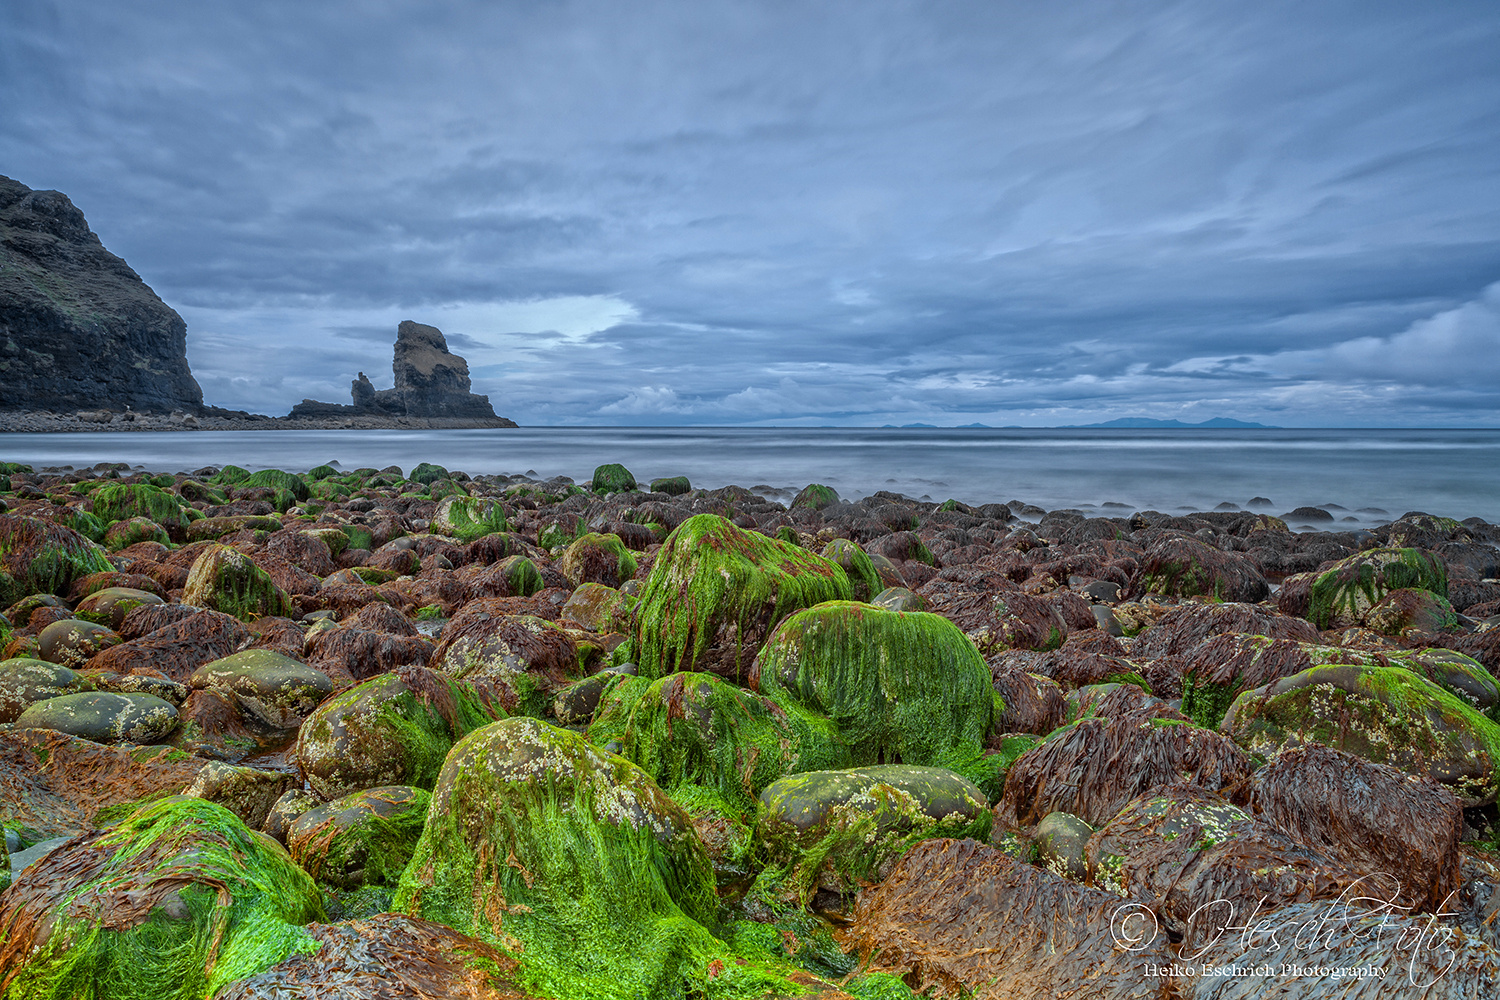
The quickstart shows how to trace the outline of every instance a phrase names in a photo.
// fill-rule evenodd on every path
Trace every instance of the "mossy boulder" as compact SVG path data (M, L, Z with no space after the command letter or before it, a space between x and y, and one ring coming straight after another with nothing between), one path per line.
M89 691L94 686L87 678L67 667L42 660L22 657L0 660L0 724L13 722L28 705L55 697Z
M274 841L250 830L227 809L198 799L174 796L146 805L115 826L83 836L47 855L16 881L0 901L0 967L8 1000L57 1000L62 997L106 1000L201 1000L229 982L259 973L291 955L311 953L318 947L301 925L324 916L318 889Z
M407 478L411 481L424 485L428 485L439 480L450 478L450 473L446 468L432 463L422 462L412 469Z
M111 524L103 535L103 545L112 553L143 541L154 541L166 544L172 541L166 529L154 520L144 517L133 517Z
M365 788L399 784L431 789L450 747L463 735L506 715L492 689L484 684L477 687L424 668L410 667L376 677L321 704L299 729L296 750L298 766L311 787L325 798L333 799Z
M247 530L273 532L282 529L282 522L275 517L254 515L235 515L219 517L209 517L193 521L186 531L186 540L190 542L217 539L225 535Z
M633 475L621 464L606 464L595 468L591 482L591 489L598 494L622 492L637 489L637 483Z
M183 603L222 612L246 621L263 616L289 616L293 610L289 596L248 556L227 546L215 544L205 549L192 564L182 597Z
M1254 563L1238 553L1227 552L1196 539L1172 534L1154 542L1147 550L1141 562L1140 575L1134 586L1135 591L1183 597L1204 596L1221 601L1254 603L1265 599L1270 593L1269 584Z
M286 491L297 501L306 501L310 496L308 484L302 477L278 469L265 469L253 473L237 485L242 488L266 488Z
M487 581L492 581L493 591L498 591L499 596L512 597L529 597L547 587L540 571L534 562L526 556L517 554L504 557L495 564L485 575Z
M561 609L561 616L592 632L605 632L614 631L627 622L630 611L635 606L635 600L614 588L596 583L586 583L577 587Z
M119 743L150 744L162 742L175 731L180 722L177 709L169 702L150 694L97 692L78 692L35 702L22 711L15 721L17 727L49 729L101 743Z
M155 486L141 483L104 485L93 493L93 515L106 525L135 518L145 518L159 525L175 538L182 538L188 524L188 520L176 496Z
M1458 626L1458 619L1453 607L1447 598L1427 590L1403 587L1389 592L1363 615L1364 626L1382 635L1399 637L1411 630L1422 632L1454 631Z
M246 649L205 664L192 674L188 681L190 688L216 690L231 695L243 713L273 728L294 729L333 691L333 683L327 675L297 660L270 649Z
M640 596L633 650L642 676L657 678L679 670L707 671L735 681L745 680L759 647L780 622L797 611L828 600L848 600L851 591L848 578L840 566L809 551L739 528L716 514L699 514L684 521L670 535L658 553Z
M434 920L487 941L517 960L524 985L544 995L576 998L683 997L711 991L718 996L742 995L763 973L737 965L725 944L710 933L717 906L711 867L686 813L629 760L597 750L577 734L530 719L511 719L477 730L453 747L435 788L426 826L395 897L395 908L411 916Z
M462 543L468 543L489 534L510 531L504 506L500 501L489 498L460 495L452 495L442 499L431 519L431 531L435 534L451 537Z
M490 682L503 690L508 711L537 715L544 714L546 701L558 690L580 676L579 647L567 630L548 620L532 615L491 614L484 606L485 602L473 602L445 625L442 638L429 661L433 668L453 677Z
M76 531L44 519L0 513L0 606L9 606L27 596L37 594L65 594L76 579L96 573L114 570L104 549Z
M1416 548L1383 548L1368 550L1342 560L1315 580L1310 589L1308 618L1322 630L1357 626L1369 610L1391 591L1409 588L1426 590L1446 599L1448 595L1447 568L1439 555Z
M586 533L569 544L557 566L566 578L576 587L586 583L597 583L616 588L636 575L637 563L635 557L617 534Z
M690 492L691 486L688 477L683 476L656 478L649 483L650 492L664 493L670 496L678 496Z
M757 690L782 704L832 720L855 765L894 763L947 766L966 770L980 759L994 713L1002 709L993 691L988 666L968 638L951 621L932 613L890 611L855 602L834 600L797 613L782 623L767 641L756 663Z
M65 619L48 624L37 636L37 658L73 668L81 667L96 654L121 642L121 636L105 625L78 619Z
M835 563L844 570L850 584L852 600L867 602L886 589L875 569L870 555L854 541L840 538L830 541L821 552L822 557Z
M304 812L291 824L286 843L293 859L316 880L346 891L369 885L386 885L394 888L413 853L422 832L430 800L429 792L415 787L396 785L362 790Z
M705 673L679 672L660 679L630 678L608 691L588 735L596 745L618 743L620 753L634 762L671 794L684 785L711 790L733 811L746 817L753 813L758 796L767 785L789 773L851 766L852 756L831 721L805 710L787 711L772 700Z
M1423 775L1449 787L1468 807L1495 801L1500 791L1500 726L1431 681L1399 667L1332 665L1313 668L1237 696L1220 727L1241 747L1253 754L1269 757L1283 747L1317 743L1414 774Z
M821 510L838 502L839 498L837 491L833 488L822 484L809 484L799 491L791 503L793 509L802 507L814 510Z
M776 894L803 902L819 887L845 896L855 891L862 882L879 880L905 851L921 840L936 837L969 837L983 842L989 835L991 820L987 799L976 785L947 769L906 765L886 765L845 770L819 771L786 776L769 785L760 795L754 834L772 865L760 878L767 891L774 880Z
M143 605L158 605L166 603L159 595L133 587L106 587L90 594L77 604L75 612L79 618L106 626L115 630L120 629L127 615L134 609Z

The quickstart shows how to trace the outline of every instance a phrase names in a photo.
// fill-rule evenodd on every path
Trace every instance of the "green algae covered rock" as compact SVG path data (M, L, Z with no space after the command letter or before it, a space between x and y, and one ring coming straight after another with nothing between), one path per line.
M218 690L230 695L244 713L271 727L286 729L297 728L333 689L332 681L326 674L290 657L270 649L245 649L203 665L192 674L188 681L190 688Z
M814 510L821 510L839 501L838 493L834 488L820 484L809 484L797 493L791 504L791 508L805 507Z
M449 471L441 465L423 462L414 467L407 478L411 481L429 486L436 481L449 478Z
M606 464L595 468L592 478L591 489L598 494L622 492L637 489L637 483L632 474L621 464Z
M862 882L879 880L901 855L918 841L935 837L969 837L983 842L989 836L991 817L986 798L979 788L951 770L896 764L847 770L810 772L783 777L761 792L754 833L772 864L761 877L763 887L777 881L777 895L794 895L803 903L818 887L846 895L855 891Z
M231 811L199 799L173 796L145 805L115 826L73 840L30 867L0 899L0 968L6 1000L202 1000L225 984L258 973L294 954L313 953L318 947L301 925L323 917L321 898L313 882L272 839L248 829Z
M786 711L771 700L705 673L679 672L657 680L630 678L607 693L588 735L597 746L618 741L621 754L638 765L672 795L681 786L695 786L712 792L735 813L750 815L763 788L788 773L850 766L852 758L832 723L808 711Z
M559 561L558 567L565 577L576 587L586 583L597 583L616 588L633 577L637 568L637 560L617 534L586 533L569 544Z
M875 569L871 557L853 540L840 538L830 541L820 554L825 558L839 565L845 572L850 584L852 599L867 602L886 589Z
M110 552L115 552L143 541L155 541L167 545L171 540L166 529L155 521L145 517L133 517L111 524L104 534L103 543Z
M289 616L292 612L291 600L250 557L227 546L215 544L205 549L192 564L182 597L183 603L219 611L243 620L264 616Z
M517 960L523 985L543 995L588 1000L709 995L723 997L764 995L775 980L755 967L738 965L728 947L710 932L717 906L712 869L686 813L629 760L595 749L583 737L530 718L501 721L470 734L453 747L435 786L426 826L397 892L394 907L408 915L436 921L489 942Z
M427 790L400 785L371 788L356 792L302 813L288 830L287 845L293 859L316 880L347 891L369 885L395 886L409 861L422 832L430 800Z
M166 603L160 596L140 589L127 587L106 587L91 593L77 604L74 612L79 618L100 624L116 630L120 628L129 612L142 605Z
M145 518L158 525L177 538L181 538L188 524L187 518L176 496L155 486L139 483L105 485L93 493L93 515L106 525L135 518Z
M12 722L31 704L67 694L86 692L92 689L92 683L82 675L65 666L37 659L19 657L0 661L0 724Z
M933 613L889 611L853 601L828 602L790 616L768 639L756 663L758 690L784 706L794 706L832 720L855 765L897 762L963 768L979 760L997 706L988 666L968 638L950 620Z
M178 711L171 703L153 695L136 693L80 692L61 695L33 703L23 710L15 720L17 727L48 729L101 743L153 744L166 739L180 724Z
M1424 775L1447 786L1469 806L1494 802L1500 792L1500 726L1428 679L1401 668L1333 665L1310 669L1237 696L1220 728L1247 752L1268 757L1284 746L1318 743L1414 774Z
M76 531L44 519L0 513L0 606L8 606L32 594L65 594L76 579L95 573L114 571L105 550Z
M317 793L330 800L365 788L400 784L430 789L452 744L468 732L506 716L491 686L462 682L422 667L406 667L377 677L322 703L299 729L295 755L303 775Z
M1447 598L1427 590L1412 588L1403 588L1389 592L1365 613L1362 620L1366 627L1382 635L1400 636L1413 629L1419 632L1438 632L1455 630L1459 624L1456 612Z
M707 671L738 682L747 676L756 652L775 627L791 614L824 601L849 599L851 584L842 567L809 551L737 527L719 515L699 514L683 522L671 534L657 555L641 593L634 642L635 660L643 677L657 678L679 670Z
M297 475L276 469L265 469L252 474L236 485L242 488L269 488L275 490L283 490L291 494L296 501L308 500L310 494L307 482Z
M595 632L608 632L624 626L635 603L634 599L614 588L596 583L585 583L576 588L561 609L561 616L585 629Z
M670 496L678 496L690 492L691 486L688 477L683 476L656 478L649 483L650 492L664 493Z
M431 532L450 537L462 543L468 543L489 534L510 531L504 507L499 501L490 498L453 495L442 498L431 520Z
M1424 589L1446 599L1448 595L1446 566L1439 555L1416 548L1384 548L1368 550L1342 560L1315 580L1311 586L1308 618L1322 630L1358 625L1365 614L1391 591L1409 588Z

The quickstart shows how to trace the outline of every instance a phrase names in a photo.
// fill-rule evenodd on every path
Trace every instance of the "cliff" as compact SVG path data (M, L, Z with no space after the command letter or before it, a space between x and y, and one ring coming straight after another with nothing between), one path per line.
M123 260L110 253L89 228L83 214L63 193L36 190L0 175L0 409L63 412L102 408L161 413L202 410L202 393L186 362L186 325L180 316L160 299Z

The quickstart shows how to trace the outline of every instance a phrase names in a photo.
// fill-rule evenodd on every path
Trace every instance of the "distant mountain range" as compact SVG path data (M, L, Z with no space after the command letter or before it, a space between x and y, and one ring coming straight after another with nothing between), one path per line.
M1105 422L1080 425L1064 425L1059 427L1038 429L1193 429L1212 428L1243 429L1282 429L1276 426L1222 417L1216 417L1197 423L1187 423L1174 419L1164 419L1136 417L1124 417ZM980 423L957 425L954 429L1026 429L1015 425L997 428ZM882 429L937 428L936 424L912 423L899 426L887 424Z

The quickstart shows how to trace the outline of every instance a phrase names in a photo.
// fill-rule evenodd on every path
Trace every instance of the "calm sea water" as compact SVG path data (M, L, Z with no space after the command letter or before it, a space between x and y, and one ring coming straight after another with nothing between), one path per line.
M1336 515L1372 524L1389 518L1360 508L1378 508L1393 517L1410 510L1500 522L1500 430L1071 430L776 428L632 428L595 427L421 431L274 431L157 433L0 434L0 459L42 466L86 466L112 460L167 473L230 463L253 469L277 467L299 472L328 461L343 468L400 466L407 470L423 460L470 473L530 473L543 478L560 474L584 481L600 463L621 462L640 479L686 474L697 487L740 485L795 489L810 482L825 482L850 499L883 489L914 496L977 503L1018 499L1046 508L1119 504L1135 509L1211 509L1223 501L1244 505L1254 496L1270 498L1277 513L1305 505L1338 504Z

